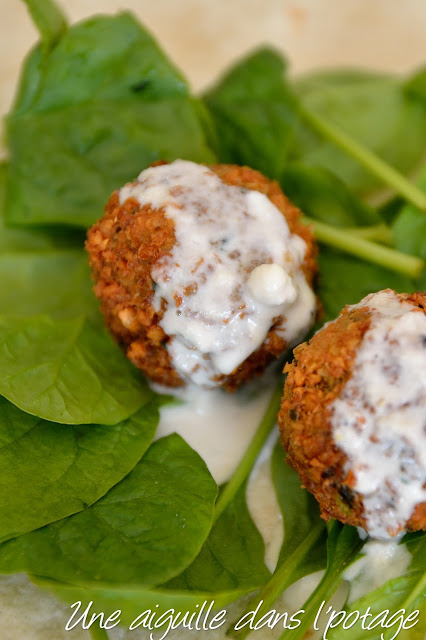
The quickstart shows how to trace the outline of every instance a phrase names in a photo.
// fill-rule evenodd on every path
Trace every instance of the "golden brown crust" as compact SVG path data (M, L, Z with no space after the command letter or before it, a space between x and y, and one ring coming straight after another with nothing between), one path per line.
M175 240L173 221L166 217L163 210L156 210L146 206L141 208L136 200L128 199L123 205L119 205L118 192L114 192L106 205L104 217L88 230L86 248L90 255L90 263L96 284L93 291L101 302L101 309L111 333L124 349L130 360L150 378L159 383L171 386L179 386L185 383L173 368L166 344L169 339L159 325L163 314L155 311L152 303L154 284L151 278L152 265L173 248ZM272 182L256 171L249 168L232 165L215 165L210 167L225 183L259 191L265 194L286 217L290 230L303 238L308 246L302 269L311 285L317 272L316 259L317 250L310 228L300 223L301 212L285 198L276 182ZM272 327L264 342L258 350L252 354L230 375L218 377L218 382L230 392L251 377L262 372L269 363L288 348L285 342Z
M340 394L351 373L356 354L370 325L371 313L367 307L351 309L347 306L336 321L327 325L308 342L298 346L294 351L294 361L284 367L287 377L278 418L283 446L288 453L287 460L298 473L304 486L314 494L320 505L322 517L327 520L332 517L351 525L365 527L366 523L363 513L363 504L361 496L353 490L355 479L353 473L343 471L348 457L337 447L333 439L329 406ZM426 503L420 503L405 527L410 531L426 529ZM398 294L399 298L425 310L426 306L426 293Z

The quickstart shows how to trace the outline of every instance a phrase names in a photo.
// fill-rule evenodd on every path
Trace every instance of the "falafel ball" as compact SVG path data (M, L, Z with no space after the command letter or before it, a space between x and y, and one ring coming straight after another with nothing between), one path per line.
M346 307L335 321L329 323L310 340L294 349L294 362L284 368L288 374L279 415L279 426L288 461L298 473L304 486L315 495L325 519L332 517L351 525L363 527L375 538L388 539L404 532L426 529L426 293L398 294L388 289L365 297L359 304Z
M132 362L155 382L174 387L190 382L206 387L222 386L231 391L255 374L261 373L270 362L302 339L312 325L316 312L316 299L311 287L316 271L316 247L310 229L300 222L300 211L287 200L278 185L252 169L230 165L206 166L180 160L171 163L159 163L143 171L136 181L113 193L106 206L104 217L89 229L86 244L95 281L94 289L107 325Z

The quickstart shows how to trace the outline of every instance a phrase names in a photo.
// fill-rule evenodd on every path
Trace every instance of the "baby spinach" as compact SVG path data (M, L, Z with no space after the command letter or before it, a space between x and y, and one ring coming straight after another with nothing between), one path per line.
M128 12L113 17L99 16L74 25L64 32L56 44L48 50L37 46L26 61L14 106L6 121L6 131L10 157L6 194L6 218L10 223L24 225L59 223L76 226L86 226L97 220L111 191L132 179L151 162L160 159L172 160L179 157L201 162L214 160L206 143L195 99L191 97L184 79L169 62L151 37Z
M366 72L335 71L315 73L291 83L284 74L285 62L280 54L268 48L263 48L250 54L234 66L205 96L205 100L215 120L219 139L218 154L223 161L247 164L262 171L271 177L279 178L288 161L296 161L313 166L318 166L333 172L357 193L364 194L381 187L382 183L349 152L340 150L328 134L317 132L318 128L307 114L312 113L335 125L365 148L377 154L382 160L404 173L413 170L421 160L426 142L426 123L424 115L424 106L404 91L403 82L391 76Z
M410 278L326 247L322 247L319 256L319 265L318 294L323 306L324 314L321 321L328 321L335 318L346 304L355 304L368 294L389 287L401 292L408 292L414 289L414 280Z
M52 0L24 0L25 3L40 33L42 42L44 47L49 48L53 46L67 28L66 20L59 8Z
M146 588L155 586L171 578L185 568L198 553L211 527L217 488L203 460L178 435L174 434L152 444L142 459L127 476L94 504L79 513L4 543L0 547L0 571L7 573L23 571L76 585L89 584L135 585Z
M234 590L248 592L257 588L267 580L270 574L264 562L264 546L262 538L253 522L248 510L245 497L246 482L214 524L209 536L195 561L179 576L164 586L175 591L187 590L201 592L225 592Z
M217 151L220 161L248 165L261 171L271 178L279 178L292 151L295 140L295 128L298 124L297 102L284 78L286 63L279 53L269 48L263 48L250 54L228 71L215 87L205 94L204 100L212 115L217 129L218 147Z
M417 99L426 107L426 67L424 66L415 72L412 76L408 78L404 84L404 90L408 95Z
M49 316L21 317L2 315L0 319L0 393L22 410L47 420L69 424L99 423L112 425L127 418L148 401L152 394L137 371L127 360L110 338L105 328L93 326L84 316L68 319L53 319Z
M280 176L280 183L285 193L290 199L295 204L307 215L331 225L346 227L378 224L382 221L377 211L358 198L346 185L343 181L326 169L295 163L291 163L286 166Z
M87 508L102 496L134 467L149 446L156 430L159 415L156 400L152 401L131 417L113 426L83 425L66 428L62 425L45 421L23 412L0 396L0 542L28 532Z
M311 532L320 525L318 535L315 539L315 547L310 549L309 557L303 558L303 562L297 566L297 573L292 576L292 582L302 577L325 567L326 557L326 523L321 519L318 504L314 497L309 492L302 488L299 476L285 461L285 456L280 442L278 441L273 452L271 462L273 480L283 520L284 534L284 540L277 563L277 568L286 563L298 552L300 547Z
M401 250L421 257L426 259L426 213L419 210L410 204L406 204L400 211L394 220L392 227L395 246ZM426 191L426 167L423 167L419 179L419 186ZM416 284L419 289L426 290L426 270Z
M29 316L44 313L56 318L69 318L84 313L98 321L98 304L92 291L90 272L87 262L87 254L82 250L65 250L46 249L28 252L9 251L0 255L0 284L0 309L9 315L20 316Z
M4 204L5 192L8 168L8 164L4 162L0 164L0 254L10 251L27 251L76 246L82 246L84 239L80 232L71 229L57 228L42 229L34 228L29 229L9 227L5 225L4 216Z
M273 604L283 591L299 579L311 573L324 568L326 563L326 523L320 518L318 505L314 497L301 487L299 475L284 460L285 456L280 442L278 441L273 451L271 460L272 476L283 519L284 539L274 574L270 579L248 604L245 609L246 613L257 608L261 600L263 603L258 610L257 619L268 612ZM233 624L227 634L240 640L247 636L250 631L249 627L243 627L237 631Z
M408 570L405 574L388 581L379 588L354 601L346 610L348 617L352 612L359 611L364 614L369 607L373 616L377 615L384 611L389 610L388 620L392 616L396 624L387 631L377 626L370 630L362 628L361 621L357 621L349 628L344 630L345 640L375 640L378 635L378 630L383 633L384 640L393 637L398 628L398 622L395 615L403 609L405 618L418 609L420 613L415 625L414 620L406 625L413 625L411 629L402 629L397 636L401 640L423 640L426 621L426 576L424 570L426 563L426 533L407 534L401 544L406 544L413 557ZM336 627L328 633L329 640L338 640L342 634L341 627ZM371 622L373 618L369 618L366 623Z
M332 70L332 71L312 73L295 82L293 86L305 108L325 118L398 170L404 173L412 172L421 160L426 142L426 123L424 107L408 95L404 90L403 81L393 76L369 72ZM374 176L355 161L324 138L312 133L308 126L300 130L298 153L301 160L311 165L317 165L332 171L348 184L354 192L365 194L378 189L381 185Z
M152 610L150 615L155 612L159 616L173 609L176 615L181 612L180 619L187 612L199 612L205 601L204 612L209 609L210 603L214 602L214 609L220 609L227 606L240 596L244 595L244 590L216 593L210 592L174 591L160 587L155 589L145 589L141 587L122 585L80 585L76 586L38 577L30 576L31 580L39 587L52 593L66 603L70 604L81 601L83 610L93 601L92 611L104 612L106 617L113 614L117 609L121 610L120 620L122 625L130 625L143 611ZM167 627L162 627L163 631Z
M411 291L413 287L413 279L377 265L359 259L326 246L321 246L318 259L319 264L318 295L323 305L324 315L321 319L322 322L334 319L346 304L354 304L370 293L389 287L399 291ZM338 226L356 227L367 223L369 215L371 224L377 222L375 210L366 205L360 204L360 200L352 194L347 201L349 206L345 206L339 195L339 186L335 191L331 187L332 183L337 181L343 187L342 196L346 193L346 188L338 179L331 175L323 182L323 170L315 168L299 167L293 173L290 166L290 188L296 196L304 200L303 204L308 206L312 216ZM302 176L307 177L309 183L312 188L307 195L302 195ZM315 178L317 178L319 186L315 187ZM399 246L400 249L406 250L411 248ZM317 188L318 200L314 199ZM326 188L328 182L330 189Z
M342 574L347 567L357 558L358 554L364 543L360 538L356 528L334 521L329 524L329 533L327 541L327 565L325 573L317 587L302 607L304 611L301 623L298 627L291 630L286 631L280 636L280 640L301 640L312 624L322 602L327 601L333 595L341 581Z

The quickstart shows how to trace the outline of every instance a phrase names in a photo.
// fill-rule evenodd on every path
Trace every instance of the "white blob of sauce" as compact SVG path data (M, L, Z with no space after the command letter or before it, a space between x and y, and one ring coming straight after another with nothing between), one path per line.
M383 541L377 540L371 540L366 543L362 549L362 557L353 564L344 572L343 577L351 583L348 600L349 604L373 590L380 588L385 582L404 574L408 568L412 557L405 544L400 545L394 540Z
M173 365L183 379L208 387L217 386L217 376L230 374L263 343L273 325L290 347L300 341L313 323L316 301L301 269L306 251L305 241L290 231L285 217L265 195L259 192L225 184L216 174L206 167L190 162L179 160L169 164L148 168L140 174L136 182L125 185L119 192L120 202L133 197L143 206L164 210L166 216L174 221L176 241L171 252L157 261L152 270L152 277L157 285L153 303L157 310L166 307L160 324L166 334L172 337L167 346ZM261 264L266 267L260 278L252 274Z
M366 297L356 307L368 307L371 312L371 323L358 350L350 378L339 397L331 405L334 440L348 457L347 470L353 469L356 480L354 489L362 495L367 528L371 536L380 539L388 539L402 530L418 504L426 500L426 315L408 302L401 302L394 292L389 289Z
M283 304L287 301L290 305L294 302L297 296L297 291L290 276L284 268L276 264L262 264L255 268L251 273L247 281L248 290L253 299L265 305Z

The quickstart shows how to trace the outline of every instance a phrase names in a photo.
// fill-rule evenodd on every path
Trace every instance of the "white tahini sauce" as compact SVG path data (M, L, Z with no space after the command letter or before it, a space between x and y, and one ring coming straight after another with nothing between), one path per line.
M361 558L347 568L343 575L344 579L350 582L350 587L348 600L349 604L361 597L374 590L379 588L388 581L405 573L411 563L412 557L405 544L399 544L394 540L370 540L363 546Z
M148 168L140 174L136 182L125 185L119 192L120 203L131 197L141 204L164 209L165 215L174 221L176 241L171 252L156 262L151 275L157 286L153 303L156 309L166 308L160 324L167 335L172 337L167 346L175 368L183 379L207 387L216 385L215 377L230 374L261 345L272 325L291 347L300 340L312 324L315 310L315 297L301 269L307 246L302 238L290 232L286 219L265 195L259 192L225 184L207 167L190 162L179 160L169 164Z
M354 471L356 480L354 488L362 496L368 532L375 538L388 539L402 530L418 504L426 500L426 315L408 302L401 302L394 292L389 289L366 297L356 307L368 307L371 312L371 322L356 356L351 375L340 396L331 404L333 433L336 444L343 450L348 458L347 467Z
M156 434L156 439L175 432L182 436L190 446L198 452L204 460L218 486L227 482L248 446L263 415L270 399L272 386L257 380L257 390L252 384L231 394L221 389L202 389L194 385L188 385L184 388L172 391L180 398L180 403L168 404L161 407L159 424ZM157 384L156 389L162 389Z

